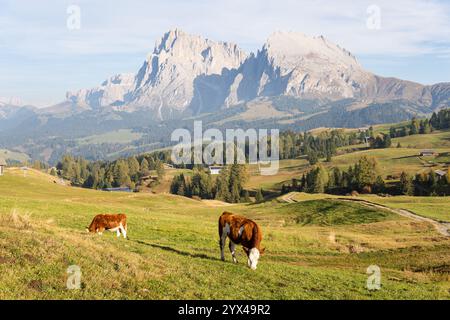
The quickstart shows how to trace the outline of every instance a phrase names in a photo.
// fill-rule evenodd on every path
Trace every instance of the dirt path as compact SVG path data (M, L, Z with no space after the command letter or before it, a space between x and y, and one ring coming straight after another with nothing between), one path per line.
M418 221L427 222L433 225L436 230L441 234L445 236L450 236L450 223L441 222L425 217L416 214L408 210L402 209L396 209L392 208L365 200L361 199L343 198L329 198L336 200L352 202L357 202L370 207L387 210L405 217ZM287 203L294 203L299 202L292 198L297 194L295 192L291 192L281 197L281 200Z
M296 195L295 192L291 192L287 194L286 194L281 197L281 200L287 203L294 203L299 202L292 198Z
M374 203L366 200L358 199L338 198L338 200L342 201L357 202L367 206L386 210L417 221L427 222L432 224L438 232L445 236L450 236L450 223L439 222L430 218L424 217L416 214L408 210L402 209L396 209L392 208L379 204Z

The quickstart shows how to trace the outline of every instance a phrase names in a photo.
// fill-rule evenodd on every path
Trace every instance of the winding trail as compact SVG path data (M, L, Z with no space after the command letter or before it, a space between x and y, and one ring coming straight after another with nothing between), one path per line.
M450 236L450 223L446 222L441 222L425 217L416 214L408 210L404 209L396 209L379 204L371 202L367 200L360 199L344 198L324 198L329 199L351 202L356 202L366 206L374 208L383 209L397 214L417 221L426 222L432 224L437 231L441 234L445 236ZM281 197L281 200L287 203L294 203L299 202L292 198L296 195L293 191Z
M292 198L296 195L294 192L290 192L290 193L283 195L281 198L284 202L289 203L294 203L299 202Z

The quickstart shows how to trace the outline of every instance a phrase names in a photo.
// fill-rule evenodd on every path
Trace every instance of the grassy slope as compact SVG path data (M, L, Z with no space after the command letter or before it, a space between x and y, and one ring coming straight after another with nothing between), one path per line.
M29 160L30 159L29 156L24 153L13 151L5 149L0 149L0 158L2 158L6 160L10 160L14 161L25 162Z
M369 195L361 197L367 200L394 208L406 209L419 215L431 218L440 221L450 222L450 197L415 197L407 196L385 197L381 197Z
M422 170L429 170L431 165L433 169L446 169L446 164L450 162L450 131L438 131L431 134L423 135L416 135L393 139L393 147L385 149L376 149L353 151L365 148L365 145L357 145L340 148L340 150L352 150L352 152L343 154L333 157L332 163L322 163L328 167L338 167L342 169L347 169L349 165L353 165L364 155L376 158L380 165L381 172L385 178L388 175L400 175L403 170L410 174L414 174ZM254 169L247 185L250 188L255 188L262 187L268 190L280 190L283 183L290 184L293 177L300 178L302 173L308 171L310 167L305 159L297 159L293 160L281 160L279 173L273 176L261 177ZM420 150L432 148L441 155L437 157L419 157ZM380 126L379 130L385 131L389 129L389 125L384 126ZM396 148L398 142L400 142L402 148Z
M422 216L431 218L438 221L450 222L450 214L449 210L450 206L450 197L426 197L406 196L382 197L375 195L361 195L356 198L366 200L375 203L397 209L405 209ZM334 196L335 195L321 194L296 193L292 198L296 201L302 202L307 201L325 199L348 198L352 198L354 197Z
M78 141L81 145L90 144L114 143L130 143L142 137L142 133L136 133L129 129L120 129L118 130L109 132L101 134L89 136L82 138L78 139Z
M283 182L292 180L291 179L296 176L299 176L309 168L308 161L304 158L300 159L296 159L284 160L279 161L279 169L277 174L275 175L262 176L259 171L259 168L255 165L250 165L249 170L250 178L246 186L247 188L256 189L262 188L266 190L280 189Z
M236 205L225 209L242 213L258 221L264 229L264 242L267 252L254 272L245 267L243 252L238 250L239 265L232 264L228 254L226 263L220 262L217 241L217 218L224 208L207 206L201 202L175 196L100 192L61 186L52 182L52 178L30 171L26 179L18 172L10 170L0 180L0 298L136 298L149 299L180 298L303 299L437 298L448 299L450 287L449 279L450 241L438 235L429 224L415 222L386 212L378 212L352 204L310 199L307 203L289 204L271 202L258 205ZM129 241L116 239L114 235L107 233L102 236L86 234L84 228L96 213L123 212L129 215ZM370 292L365 289L367 267L372 264L380 265L382 272L382 291ZM66 268L73 264L80 265L82 272L82 290L65 290ZM356 248L359 253L349 254L351 248ZM11 218L12 211L18 214Z

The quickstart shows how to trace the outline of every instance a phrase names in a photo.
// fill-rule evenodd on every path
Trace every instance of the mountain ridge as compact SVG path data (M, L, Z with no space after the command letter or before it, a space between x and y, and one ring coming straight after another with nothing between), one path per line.
M247 54L235 44L228 42L218 42L186 33L179 29L174 29L163 35L136 74L118 75L112 77L96 88L82 89L77 92L69 92L66 97L72 104L85 109L107 108L131 112L142 108L151 111L158 120L181 117L208 112L212 112L250 101L256 98L283 95L305 98L322 98L334 101L339 99L354 98L370 103L401 99L436 108L441 107L441 103L448 103L450 82L428 86L410 81L379 76L365 70L351 52L331 42L322 36L310 37L302 33L278 31L269 36L266 42L258 52Z
M55 161L66 152L83 155L88 158L99 159L111 154L119 155L141 152L170 145L170 133L177 128L190 128L194 120L202 120L205 128L277 128L281 130L309 130L318 127L363 127L375 124L404 121L414 117L423 117L441 108L450 107L450 83L440 83L428 86L410 81L379 76L365 70L352 53L322 37L310 37L302 33L280 32L272 34L258 52L248 54L231 42L220 42L188 34L176 28L164 34L136 73L125 73L113 75L95 87L68 92L65 101L50 107L40 109L30 106L12 105L0 102L0 147L28 152L34 159ZM113 142L98 145L78 145L79 138L120 130L125 129L137 132L141 137L130 145Z

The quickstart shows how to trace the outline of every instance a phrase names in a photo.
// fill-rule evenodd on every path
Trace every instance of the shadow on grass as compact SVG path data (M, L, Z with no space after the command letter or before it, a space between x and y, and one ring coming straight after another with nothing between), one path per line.
M213 257L211 257L205 254L196 254L184 251L167 246L149 243L141 240L130 240L132 241L141 244L153 247L154 248L160 249L178 254L180 255L187 256L194 258L198 258L211 260L216 261L221 261L220 259Z

